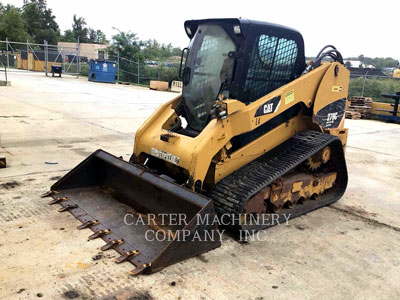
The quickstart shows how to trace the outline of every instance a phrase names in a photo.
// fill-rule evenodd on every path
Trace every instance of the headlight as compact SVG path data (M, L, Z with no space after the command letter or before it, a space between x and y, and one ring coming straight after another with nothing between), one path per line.
M241 30L240 25L234 25L233 28L235 34L241 34Z

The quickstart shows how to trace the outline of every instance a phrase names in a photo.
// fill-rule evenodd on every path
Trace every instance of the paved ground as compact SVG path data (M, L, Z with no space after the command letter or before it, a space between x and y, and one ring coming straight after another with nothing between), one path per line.
M134 277L129 276L130 264L114 264L115 253L108 251L98 260L93 260L103 242L97 240L88 242L89 230L76 231L78 223L69 213L61 214L39 197L51 184L95 150L101 148L127 159L131 153L135 131L144 119L161 103L172 98L177 94L151 91L143 88L93 83L73 78L44 78L42 74L11 73L12 87L0 87L0 122L1 148L8 160L8 169L0 169L0 299L7 299L223 299L372 299L400 299L400 293L400 151L400 126L365 120L347 120L346 124L350 129L347 152L350 182L345 196L334 205L293 220L287 225L278 226L263 232L260 236L263 240L241 245L225 235L222 247L203 255L172 266L159 273Z

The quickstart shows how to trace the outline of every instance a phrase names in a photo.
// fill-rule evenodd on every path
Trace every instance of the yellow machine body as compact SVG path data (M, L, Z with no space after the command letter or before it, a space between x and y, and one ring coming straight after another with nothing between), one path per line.
M180 76L183 84L182 94L159 107L136 132L133 153L129 162L99 149L53 185L46 195L53 198L48 204L60 204L59 212L68 211L83 223L77 229L90 228L93 232L89 239L102 238L106 243L101 249L105 251L112 248L121 255L116 260L117 264L129 260L134 266L131 274L156 272L167 266L208 251L221 245L220 230L223 226L234 234L246 230L245 235L276 225L285 220L296 217L339 200L347 187L347 170L344 154L348 131L344 127L345 110L350 75L338 50L330 45L323 48L313 61L306 66L303 37L296 30L270 23L240 19L208 19L185 21L185 30L191 41L189 47L182 51ZM149 231L158 233L166 239L147 239ZM176 215L187 222L176 222ZM183 65L185 51L189 52ZM130 224L124 222L129 215ZM151 225L142 221L152 220ZM206 219L212 222L200 222Z
M134 154L139 158L139 162L144 162L146 156L144 154L152 155L156 154L158 158L165 159L165 163L172 169L177 167L185 170L192 183L199 181L209 186L214 184L226 176L275 147L299 132L308 129L331 132L341 137L345 145L347 132L344 128L344 115L340 116L341 120L338 127L326 129L315 119L315 115L323 108L339 99L347 99L349 79L349 72L344 66L336 62L324 64L312 71L268 94L247 106L234 99L223 100L228 114L225 119L212 120L197 137L190 137L176 133L170 133L174 136L167 142L160 139L160 135L167 134L171 122L177 118L174 108L180 101L180 96L162 105L149 117L136 133L134 148ZM228 156L226 152L230 147L230 142L233 137L253 130L298 103L302 103L304 109L313 107L313 119L301 113L286 123L280 125ZM282 100L276 112L259 117L254 117L257 109L267 101L279 95ZM337 132L332 129L343 129ZM172 155L176 160L169 159Z

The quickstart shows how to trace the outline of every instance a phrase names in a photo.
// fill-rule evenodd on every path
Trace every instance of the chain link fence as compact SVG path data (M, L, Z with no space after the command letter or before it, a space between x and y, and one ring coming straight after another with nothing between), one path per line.
M385 73L377 69L372 69L350 68L351 75L350 76L349 97L356 96L369 97L373 99L374 101L379 102L393 103L394 101L392 99L388 99L381 96L383 94L395 94L400 91L400 78L395 78L392 73Z
M116 63L117 67L116 78L119 83L129 83L145 85L149 85L150 80L157 80L166 81L170 84L174 80L178 80L178 75L179 63L176 58L172 62L171 60L159 61L146 61L134 60L115 54L108 53L106 48L88 52L83 50L82 44L78 43L73 46L53 45L49 44L45 41L41 44L26 42L15 42L6 40L0 42L0 62L4 65L6 70L10 72L23 71L29 71L44 72L46 76L51 72L51 65L61 66L63 74L67 74L78 77L81 76L88 76L89 62L92 59L108 60Z
M79 47L60 48L56 45L50 45L45 42L41 44L26 42L14 42L6 40L7 41L0 41L0 60L5 66L9 72L22 71L28 71L45 72L46 76L51 72L51 66L54 65L61 66L65 74L75 75L79 76L79 60L77 59L79 56Z

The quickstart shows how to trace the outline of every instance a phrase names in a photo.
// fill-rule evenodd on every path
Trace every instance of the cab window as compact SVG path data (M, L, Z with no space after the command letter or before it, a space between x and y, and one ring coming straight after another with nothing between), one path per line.
M256 38L251 54L245 84L245 94L247 99L242 99L249 103L255 101L263 96L293 80L298 50L296 42L290 39L262 34Z

